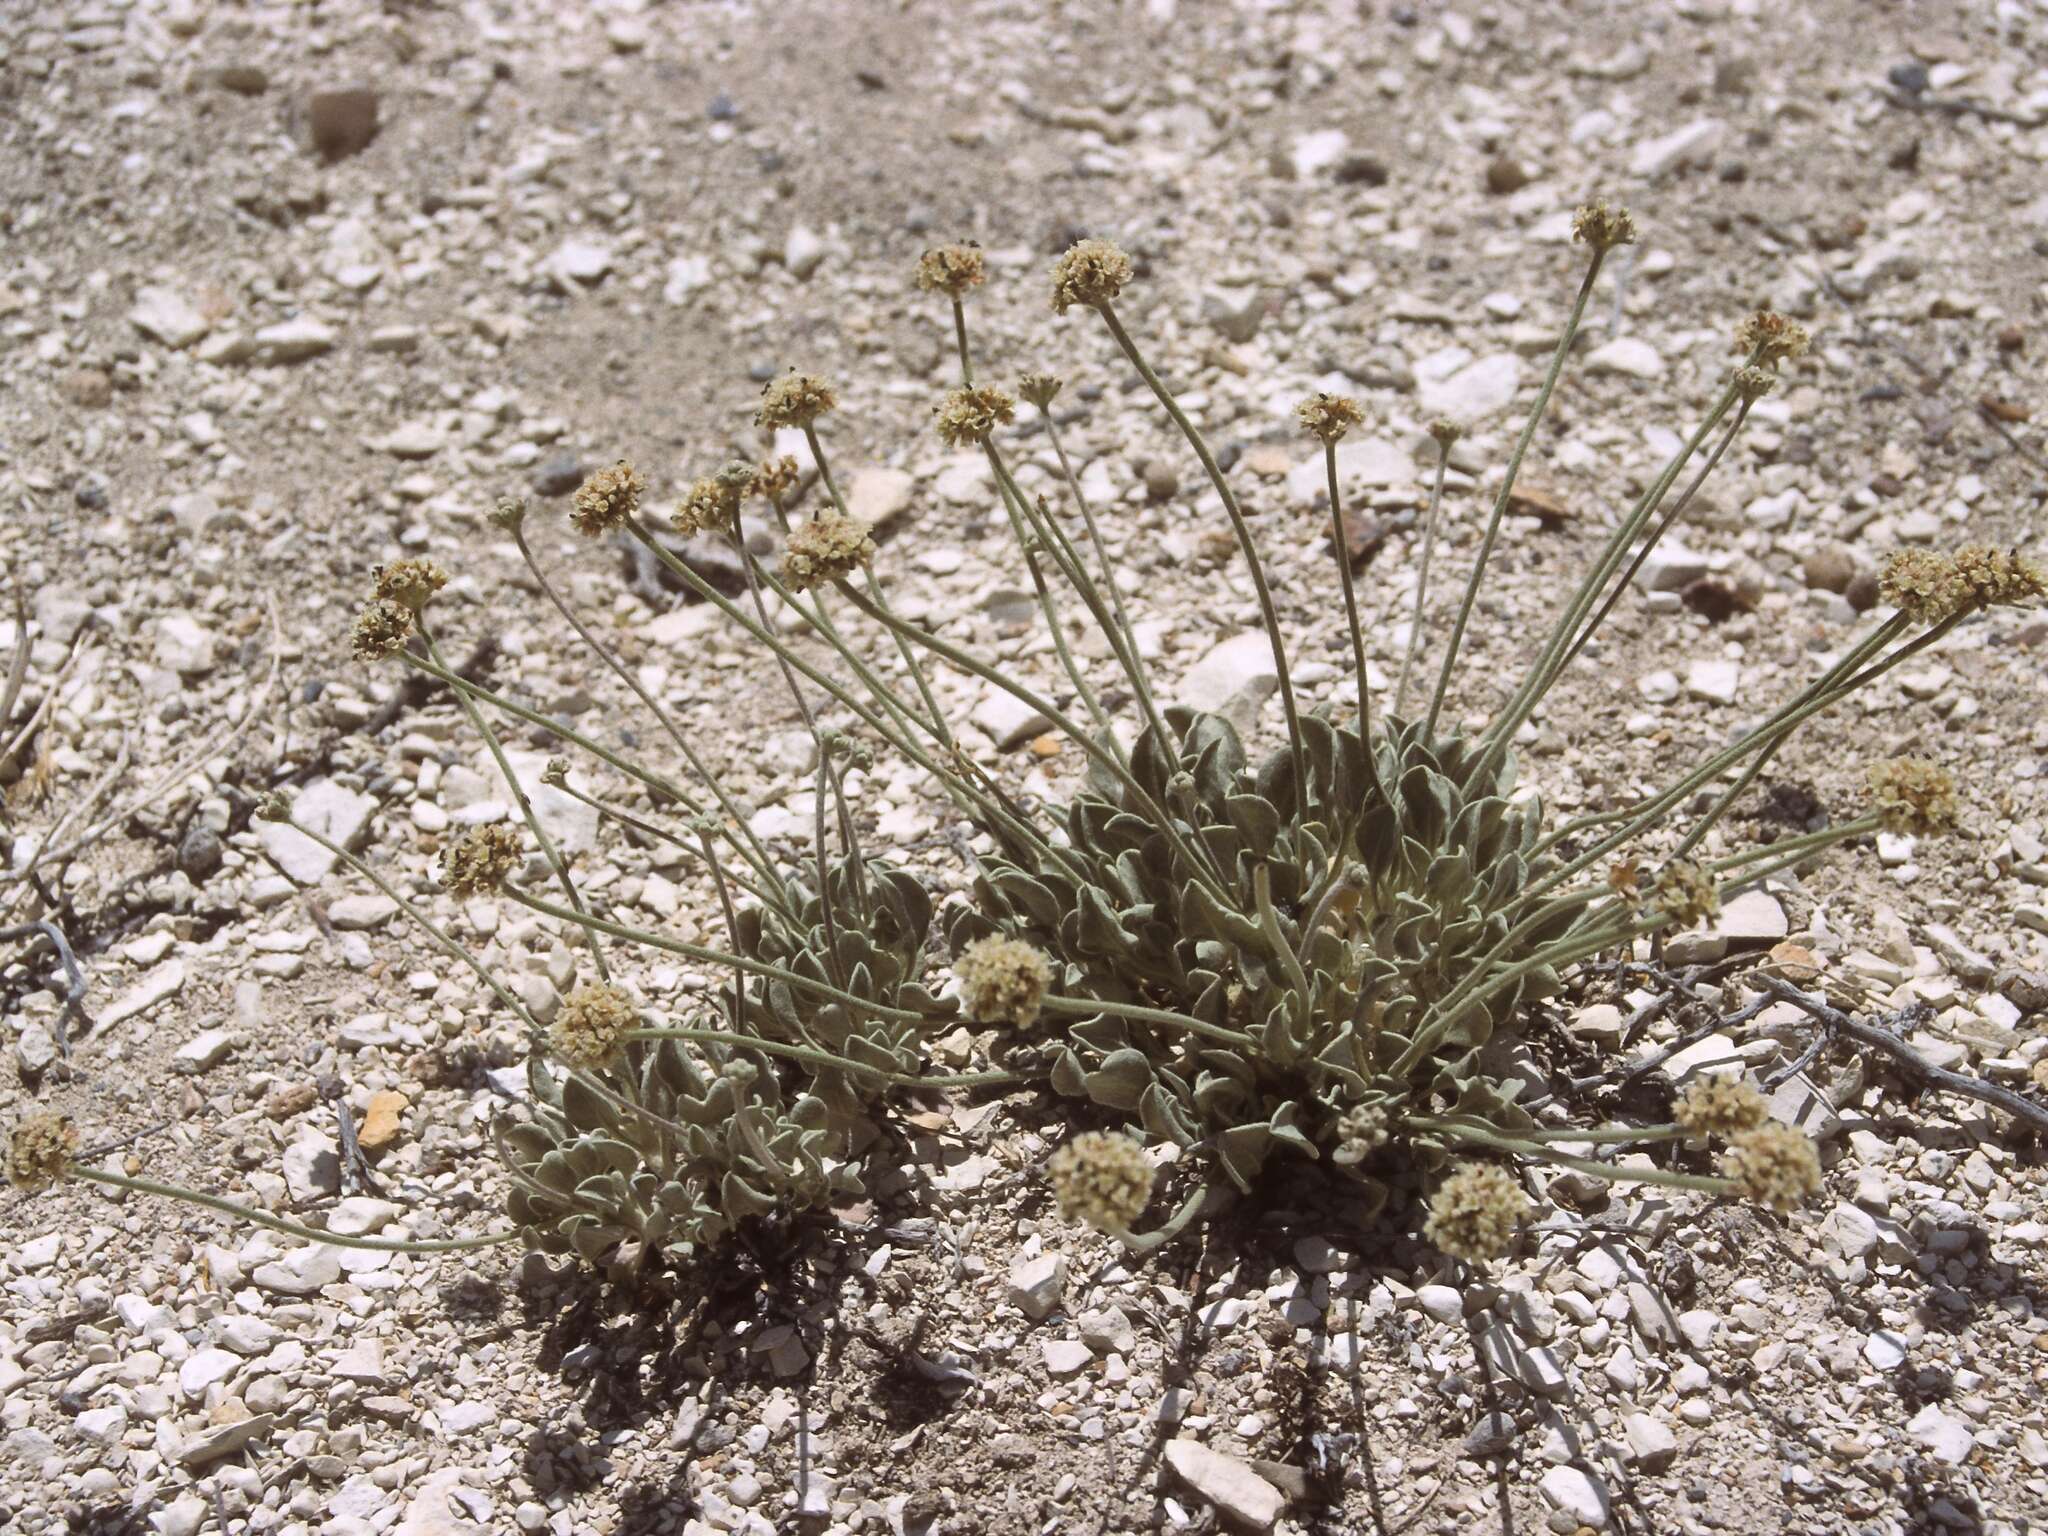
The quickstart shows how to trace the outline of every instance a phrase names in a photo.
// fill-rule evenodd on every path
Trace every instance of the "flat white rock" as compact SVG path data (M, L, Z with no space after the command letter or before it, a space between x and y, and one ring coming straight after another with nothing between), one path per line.
M1257 1473L1246 1461L1215 1451L1197 1441L1177 1438L1168 1442L1163 1453L1168 1466L1188 1487L1214 1505L1220 1512L1256 1530L1271 1530L1285 1504L1281 1491Z

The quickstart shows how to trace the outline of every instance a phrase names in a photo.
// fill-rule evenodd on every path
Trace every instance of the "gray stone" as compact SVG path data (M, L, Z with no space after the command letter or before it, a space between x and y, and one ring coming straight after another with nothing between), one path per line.
M369 931L382 927L400 911L397 902L380 893L353 893L331 902L327 914L336 929L346 931Z
M224 1059L234 1047L236 1040L230 1031L219 1028L211 1028L201 1032L183 1045L173 1054L172 1063L175 1071L195 1075L207 1071Z
M1788 921L1782 906L1775 897L1764 891L1752 890L1736 895L1723 906L1716 923L1716 929L1732 948L1753 948L1774 945L1788 937Z
M1611 373L1644 379L1659 378L1665 371L1665 361L1654 347L1641 339L1630 337L1619 337L1598 347L1585 358L1583 367L1591 374Z
M792 227L787 236L783 253L783 261L786 268L799 279L808 278L822 263L827 253L827 249L822 239L806 226L799 224Z
M348 851L359 847L378 803L371 797L347 788L330 779L317 779L303 788L292 803L293 818ZM300 885L315 884L330 872L337 861L332 853L293 827L280 822L260 821L254 823L264 852L284 874Z
M252 1441L268 1436L276 1420L270 1414L258 1414L234 1422L210 1426L187 1438L178 1448L174 1459L184 1468L193 1469L210 1464L242 1450Z
M1082 1314L1075 1322L1082 1339L1094 1350L1129 1355L1137 1343L1134 1327L1120 1308L1112 1305Z
M1701 119L1665 135L1639 143L1632 154L1630 165L1631 174L1638 177L1655 177L1690 164L1702 163L1712 156L1723 135L1723 123L1714 119Z
M152 285L138 291L135 304L128 313L128 319L136 328L167 346L178 349L189 346L207 334L213 326L191 299L171 288Z
M1949 1465L1960 1465L1967 1460L1974 1448L1974 1437L1966 1424L1948 1415L1936 1404L1927 1404L1906 1425L1909 1434L1928 1447L1937 1460Z
M1184 675L1177 694L1178 701L1193 709L1229 715L1242 731L1248 721L1256 718L1258 707L1278 688L1278 678L1271 641L1262 629L1243 632L1216 645Z
M849 512L877 530L884 528L909 508L916 482L914 476L902 470L871 465L856 471L848 484L846 498Z
M573 238L563 241L542 264L542 271L559 292L574 295L595 286L611 271L613 259L609 247L594 241Z
M1043 1320L1059 1305L1067 1273L1066 1259L1062 1254L1040 1253L1014 1262L1010 1272L1007 1290L1007 1299L1034 1321Z
M1257 333L1265 313L1264 295L1257 287L1214 288L1205 295L1203 303L1203 320L1232 343L1248 343Z
M297 318L262 328L255 333L254 342L257 353L264 361L274 363L294 363L321 355L333 347L338 335L334 328L314 318L302 316Z
M991 687L971 712L970 723L990 738L1000 750L1009 751L1050 730L1053 724L1047 716L1005 691Z
M1610 1515L1609 1497L1602 1481L1575 1467L1557 1465L1544 1474L1540 1486L1546 1500L1554 1507L1596 1531L1606 1529Z
M102 1031L147 1012L182 989L187 976L182 961L172 960L155 967L97 1015L96 1023Z
M1168 1442L1163 1451L1167 1465L1181 1481L1227 1516L1254 1530L1271 1530L1285 1503L1282 1493L1243 1460L1213 1450L1197 1441L1177 1438Z
M54 1063L58 1055L56 1043L50 1031L41 1023L32 1021L23 1027L15 1045L18 1070L23 1078L31 1081L38 1077Z
M1680 590L1706 575L1709 567L1706 559L1668 539L1659 543L1644 560L1634 578L1636 585L1646 592L1671 592Z
M340 1169L336 1144L324 1135L307 1135L288 1147L282 1156L282 1167L287 1186L296 1201L307 1202L339 1191Z
M1900 1367L1909 1355L1908 1341L1901 1335L1888 1330L1879 1330L1866 1337L1862 1351L1864 1359L1875 1370L1888 1373Z
M1041 1352L1050 1375L1056 1378L1073 1375L1086 1367L1093 1360L1093 1352L1087 1343L1079 1340L1044 1340L1041 1345Z
M339 1280L341 1274L340 1253L333 1245L317 1244L292 1251L281 1260L258 1265L250 1276L251 1282L261 1289L284 1295L308 1296Z
M1418 399L1425 416L1444 416L1461 423L1475 423L1498 413L1512 403L1521 379L1522 363L1513 353L1499 353L1473 360L1445 378L1418 380Z
M1628 1447L1629 1459L1644 1471L1653 1472L1664 1470L1675 1459L1677 1451L1676 1435L1663 1421L1650 1414L1639 1412L1626 1416L1623 1427Z
M216 642L212 633L188 613L174 612L160 615L155 622L155 657L159 666L186 677L202 675L212 670L216 660Z
M1413 459L1407 451L1386 438L1373 437L1341 442L1336 453L1340 493L1347 498L1369 490L1409 485L1416 479ZM1291 468L1286 479L1290 499L1296 504L1309 507L1327 506L1328 476L1324 455L1319 452Z
M445 438L441 431L429 423L415 422L402 425L384 436L369 440L368 447L396 458L410 461L431 458L445 446Z
M1731 703L1737 698L1742 670L1736 661L1721 659L1701 659L1691 663L1686 676L1686 691L1694 697L1717 703Z
M673 305L683 304L694 294L709 285L712 280L712 265L709 257L694 254L675 257L668 265L663 292L664 301Z
M597 847L599 811L563 789L540 782L551 753L508 749L505 754L527 795L536 816L564 853L588 853ZM569 783L586 795L593 790L580 769L571 769Z

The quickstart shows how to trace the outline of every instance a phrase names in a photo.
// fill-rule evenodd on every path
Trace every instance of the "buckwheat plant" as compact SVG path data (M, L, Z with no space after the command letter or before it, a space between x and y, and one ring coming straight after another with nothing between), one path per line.
M444 577L416 562L381 573L350 643L366 663L405 666L448 687L511 787L516 820L452 837L440 865L449 894L490 894L583 934L589 972L547 1029L485 960L366 861L265 803L389 896L434 945L471 970L530 1041L531 1103L498 1127L510 1188L511 1230L440 1246L517 1239L619 1272L712 1249L748 1224L788 1220L858 1195L908 1094L1039 1085L1114 1126L1069 1137L1048 1168L1062 1210L1141 1251L1170 1239L1282 1158L1324 1165L1375 1207L1411 1196L1425 1237L1454 1259L1484 1263L1509 1249L1529 1208L1522 1175L1532 1164L1741 1197L1785 1211L1819 1187L1815 1149L1734 1084L1697 1089L1659 1126L1539 1123L1490 1053L1582 964L1711 917L1726 894L1883 827L1931 832L1955 823L1959 799L1945 770L1911 758L1873 770L1869 813L1768 846L1711 854L1705 840L1797 729L1989 607L2040 598L2042 571L2017 551L1902 552L1883 576L1889 612L1748 731L1650 796L1561 822L1518 786L1511 742L1593 637L1808 336L1768 310L1740 323L1735 365L1703 414L1590 558L1487 725L1467 734L1445 712L1523 462L1562 375L1607 256L1637 234L1628 211L1594 203L1574 223L1587 257L1561 336L1508 456L1443 639L1428 641L1424 601L1456 426L1440 422L1408 649L1393 700L1370 698L1359 598L1345 546L1337 447L1364 413L1341 395L1304 400L1297 421L1322 451L1355 710L1303 709L1257 539L1222 464L1119 313L1136 266L1110 242L1084 239L1054 265L1051 304L1069 323L1100 327L1200 465L1248 571L1277 674L1281 734L1264 750L1221 715L1165 705L1143 659L1110 548L1060 435L1058 376L1031 370L1009 391L976 381L966 303L989 275L978 248L943 246L921 260L914 280L949 306L961 383L931 406L938 435L984 460L1065 680L1056 697L900 614L887 595L891 558L841 496L823 430L840 401L830 380L790 371L762 392L758 424L802 433L824 504L798 522L804 477L792 460L713 467L682 497L673 526L730 541L745 584L730 597L654 537L642 476L624 461L591 477L570 512L579 533L634 539L773 663L816 747L814 816L800 853L769 848L685 729L567 599L527 541L521 501L492 513L559 617L650 715L667 746L631 755L451 668L429 617ZM542 777L636 837L675 844L716 890L723 941L702 944L632 922L582 891L509 761L494 720L546 729L614 784L593 794L555 761ZM863 848L848 775L880 756L921 770L978 838L969 899L939 904L922 879ZM1043 716L1088 765L1087 783L1057 807L1019 797L955 737L932 680L941 671L973 679ZM26 1183L77 1175L163 1194L177 1190L78 1164L64 1132L44 1124L24 1129L9 1167ZM675 1018L635 999L640 961L673 956L725 979L696 1012ZM1066 506L1025 493L1008 455L1022 399L1061 466ZM1606 1158L1614 1150L1719 1138L1728 1144L1718 1173ZM965 1023L985 1027L989 1065L974 1072L933 1071L931 1042ZM763 501L785 541L779 560L759 560L741 535L742 507ZM1068 647L1068 604L1102 634L1110 678ZM1163 1220L1140 1232L1161 1165L1176 1188Z

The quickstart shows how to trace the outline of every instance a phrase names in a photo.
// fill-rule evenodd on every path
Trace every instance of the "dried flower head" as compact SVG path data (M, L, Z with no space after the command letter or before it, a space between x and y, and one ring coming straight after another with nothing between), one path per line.
M967 447L986 441L997 427L1014 420L1015 401L1002 391L991 387L959 387L950 391L936 410L935 427L942 440L952 447Z
M487 518L493 525L508 532L515 532L522 527L528 510L528 502L524 496L504 496L496 500Z
M396 602L413 611L421 610L433 596L445 587L449 578L445 570L434 561L423 559L405 559L373 568L374 597Z
M1596 250L1605 251L1618 246L1636 243L1637 233L1632 214L1623 206L1610 207L1603 198L1597 198L1575 210L1572 226L1572 239L1593 246Z
M1476 1263L1486 1262L1505 1252L1513 1242L1517 1226L1528 1212L1530 1203L1513 1175L1494 1164L1466 1163L1441 1182L1431 1199L1423 1236L1448 1256Z
M1933 626L1970 610L1975 604L1975 593L1951 557L1933 551L1909 549L1893 553L1880 576L1880 593L1883 599L1917 622Z
M1776 386L1777 375L1769 369L1759 366L1751 365L1738 368L1732 376L1732 382L1737 394L1744 402L1752 404L1766 395Z
M1681 859L1672 861L1656 873L1650 882L1649 897L1655 910L1671 919L1681 928L1710 920L1719 910L1717 886L1711 875L1695 862Z
M1018 381L1018 391L1022 398L1041 410L1046 410L1063 387L1063 380L1055 375L1034 372L1021 375Z
M801 480L801 471L797 460L792 455L784 455L777 458L763 461L754 471L748 487L749 494L780 504L797 488Z
M1689 1135L1729 1137L1755 1129L1768 1121L1768 1106L1760 1093L1741 1076L1708 1076L1696 1080L1674 1106L1674 1119Z
M508 825L492 824L465 829L443 849L440 863L441 881L447 889L459 895L487 894L495 891L524 861L518 834Z
M837 398L833 387L821 376L791 372L776 378L764 387L755 423L766 429L786 427L807 428L820 416L836 408Z
M1364 422L1363 414L1355 400L1349 397L1318 392L1297 406L1295 414L1302 428L1310 435L1327 444L1333 444L1341 440L1351 428Z
M1026 942L993 934L966 944L953 963L969 1016L977 1022L1006 1022L1023 1029L1034 1023L1051 980L1051 963L1043 952Z
M2016 550L2008 551L1991 546L1973 545L1956 550L1954 562L1959 577L1971 590L1980 604L1986 606L2018 605L2041 597L2048 592L2048 576L2039 565Z
M628 993L611 983L586 983L569 991L549 1032L549 1049L568 1066L595 1071L613 1064L622 1055L624 1032L638 1026L639 1013Z
M700 478L691 485L671 518L671 524L678 533L686 536L709 530L722 531L733 527L739 512L744 487L735 490L724 475Z
M78 1133L69 1117L47 1112L36 1112L19 1119L11 1133L4 1162L7 1182L22 1191L36 1192L62 1181L69 1172L77 1147Z
M986 282L986 269L984 255L979 245L972 242L961 242L935 247L924 252L917 265L916 280L920 289L929 292L943 292L956 299L963 297L968 290Z
M1760 308L1738 326L1733 350L1746 356L1752 365L1773 368L1781 361L1805 354L1810 344L1810 334L1805 327L1775 312Z
M1126 1134L1096 1131L1077 1134L1050 1158L1047 1167L1061 1213L1111 1235L1126 1234L1150 1201L1155 1172L1138 1143Z
M1464 434L1463 428L1456 422L1446 417L1438 417L1427 423L1426 432L1446 452L1460 440Z
M865 521L827 509L807 524L793 530L788 537L780 572L783 583L796 593L846 579L871 560L877 550Z
M567 783L570 765L566 758L558 756L547 759L540 774L540 781L545 785L553 787L564 787Z
M1336 1125L1337 1144L1332 1154L1332 1162L1339 1166L1355 1166L1388 1141L1391 1128L1391 1121L1384 1103L1374 1102L1351 1106L1339 1118Z
M1823 1181L1817 1150L1809 1137L1790 1126L1771 1122L1738 1134L1721 1160L1720 1172L1735 1183L1739 1194L1784 1215L1820 1190Z
M350 646L353 657L360 661L373 661L392 655L403 648L414 631L415 616L412 609L388 598L377 598L368 603L359 614L351 629Z
M1076 242L1054 263L1052 305L1056 312L1064 314L1072 304L1099 306L1113 302L1133 275L1133 266L1127 254L1110 242L1090 238Z
M1953 830L1960 820L1960 803L1952 776L1947 770L1928 760L1903 756L1872 764L1866 776L1873 805L1888 832L1927 837Z
M637 512L645 484L629 462L620 459L613 467L593 472L575 492L571 513L572 524L586 537L595 537L620 526Z
M273 790L264 793L257 800L252 812L255 819L274 822L288 821L291 816L291 803L282 792Z

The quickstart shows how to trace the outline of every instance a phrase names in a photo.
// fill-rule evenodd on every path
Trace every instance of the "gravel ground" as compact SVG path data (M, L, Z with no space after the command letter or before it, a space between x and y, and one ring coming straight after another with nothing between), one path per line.
M283 6L176 1L0 12L0 551L25 606L27 676L9 721L0 925L56 915L88 978L79 1017L49 956L0 948L0 1119L40 1104L76 1115L95 1158L363 1231L479 1231L500 1208L487 1127L521 1088L519 1036L370 887L250 811L275 785L487 953L543 1013L577 976L579 946L526 912L439 894L429 868L451 828L504 817L504 785L454 707L347 659L345 634L374 562L430 553L457 576L438 606L447 646L532 707L665 760L664 745L560 626L485 512L519 491L550 572L688 727L771 844L799 849L812 815L807 738L765 658L615 549L576 540L563 513L582 474L627 454L663 507L697 474L775 448L751 424L759 385L793 364L840 382L828 440L901 610L1053 689L1057 664L978 458L946 452L927 421L954 364L947 316L909 278L927 244L978 239L992 269L971 310L980 367L1063 373L1062 420L1161 676L1179 696L1278 721L1252 587L1207 487L1098 326L1045 305L1049 260L1078 234L1113 236L1140 261L1125 314L1229 462L1266 551L1305 702L1352 703L1319 462L1287 414L1312 389L1355 394L1369 417L1342 454L1377 689L1400 670L1436 415L1462 421L1431 608L1438 636L1580 271L1570 209L1593 192L1628 201L1645 236L1615 264L1529 458L1451 706L1476 723L1503 699L1568 582L1719 387L1742 315L1769 302L1817 336L1522 739L1524 774L1564 813L1600 810L1670 779L1840 653L1895 547L2034 539L2047 492L2040 361L2048 276L2048 9L2032 4L1193 4ZM2006 1532L2048 1524L2048 1260L2039 1153L2009 1118L1840 1047L1789 1077L1774 1106L1823 1140L1826 1193L1792 1219L1662 1191L1602 1195L1563 1178L1518 1256L1465 1283L1401 1221L1361 1224L1314 1191L1282 1191L1144 1264L1060 1218L1043 1189L1043 1103L933 1101L899 1170L784 1279L777 1253L743 1253L640 1308L508 1249L438 1260L306 1247L190 1209L78 1187L0 1202L0 1525L27 1533L883 1532ZM1903 747L1940 758L1965 788L1960 836L1837 848L1666 951L1682 994L1593 979L1530 1029L1531 1070L1597 1072L1742 1009L1761 963L1908 1030L1924 1060L2041 1097L2048 999L2048 621L2005 609L1973 622L1794 743L1726 829L1729 848L1853 808L1862 764ZM687 939L718 933L712 890L560 796L542 805L595 895ZM939 678L965 746L1020 795L1070 792L1078 756L964 676ZM961 890L959 832L923 776L884 758L856 784L870 845ZM1803 1057L1812 1020L1783 1003L1696 1042L1667 1067L1778 1071ZM657 1008L681 1011L715 979L684 964L632 976ZM1044 433L1019 427L1012 452L1027 490L1059 493Z

